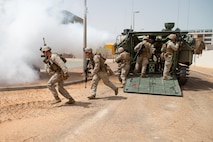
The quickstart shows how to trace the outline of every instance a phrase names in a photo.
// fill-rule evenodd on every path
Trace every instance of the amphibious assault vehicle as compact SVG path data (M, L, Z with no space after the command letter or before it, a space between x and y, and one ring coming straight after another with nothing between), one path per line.
M182 96L182 92L179 85L183 85L187 82L189 73L189 67L192 63L193 58L193 54L202 54L202 50L206 47L202 40L197 40L190 35L189 35L187 31L181 31L180 29L172 30L174 26L174 23L165 23L165 29L162 29L162 31L144 31L140 32L134 31L130 29L125 29L121 35L117 36L116 41L114 45L116 51L119 47L123 47L125 51L130 53L132 59L131 63L131 67L126 83L124 87L124 92L138 93L147 94L156 94L169 95ZM143 40L143 38L148 36L150 40L155 49L153 56L149 59L149 63L147 67L146 74L145 78L140 77L140 74L138 75L133 74L133 72L136 60L135 61L136 52L134 52L134 48L137 44ZM164 61L161 57L161 48L163 44L167 42L167 36L170 34L176 34L177 37L176 40L181 43L178 50L173 57L173 62L172 66L170 70L171 78L170 80L163 80L162 77L164 66Z

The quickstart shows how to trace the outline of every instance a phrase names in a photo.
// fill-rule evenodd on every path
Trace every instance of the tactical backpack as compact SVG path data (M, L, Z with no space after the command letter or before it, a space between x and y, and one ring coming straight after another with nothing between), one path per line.
M63 57L63 55L62 54L58 54L61 60L65 63L68 61ZM57 53L56 52L56 54L57 54Z

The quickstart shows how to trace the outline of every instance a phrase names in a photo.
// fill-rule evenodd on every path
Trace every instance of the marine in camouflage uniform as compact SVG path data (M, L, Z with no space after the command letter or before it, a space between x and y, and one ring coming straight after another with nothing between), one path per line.
M137 52L138 52L139 49L143 46L145 47L143 48L141 53L137 58L135 66L134 73L137 74L140 67L141 67L141 77L145 77L146 76L146 72L147 66L149 62L149 58L151 57L152 53L152 47L150 42L149 44L149 40L148 37L145 37L142 42L139 43L135 46L134 51Z
M157 36L154 43L153 44L154 50L155 48L154 54L156 58L156 66L155 64L156 68L156 71L162 71L163 64L162 66L162 64L160 54L161 56L161 49L163 44L162 39L162 37L158 36Z
M163 80L168 80L169 78L168 79L170 69L172 65L172 60L174 52L178 50L179 46L179 43L175 43L176 37L176 35L175 34L171 34L167 37L168 39L168 40L166 44L166 46L164 46L165 54L164 52L164 57L165 61L163 75Z
M131 59L130 54L123 49L123 47L121 47L118 49L119 55L115 58L115 62L121 65L118 67L121 69L121 73L120 75L122 82L122 86L123 84L122 88L124 86L126 82L126 78L128 74L130 69L130 65Z
M68 78L68 69L65 64L64 62L58 54L54 53L51 52L51 48L47 46L43 46L41 49L45 57L44 63L45 61L46 65L46 70L49 74L53 74L52 75L47 84L47 86L53 95L55 99L56 100L52 104L61 102L61 99L59 98L57 90L55 88L57 83L58 86L58 89L59 93L69 100L69 101L65 103L70 104L75 103L75 101L64 87L64 80Z
M93 69L91 74L92 78L91 87L91 91L90 89L91 96L87 97L90 99L94 99L96 96L97 87L100 80L102 79L104 84L109 87L113 90L114 90L116 96L118 93L118 89L109 79L107 72L106 63L105 65L105 60L102 56L97 54L95 56L92 52L92 49L90 48L85 48L85 56L90 59L88 65L88 67Z

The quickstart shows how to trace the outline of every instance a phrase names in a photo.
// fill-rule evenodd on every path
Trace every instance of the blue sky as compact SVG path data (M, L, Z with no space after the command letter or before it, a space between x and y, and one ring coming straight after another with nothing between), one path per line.
M128 28L132 25L133 18L133 11L140 11L134 14L135 18L135 22L134 27L135 30L161 30L164 26L164 22L175 22L175 28L178 27L183 30L206 29L213 29L213 20L212 16L213 10L213 0L87 0L87 6L88 10L87 17L87 24L93 27L115 33L122 32L123 29ZM83 17L84 13L81 7L84 6L84 0L64 0L64 6L69 10L75 13L81 17Z

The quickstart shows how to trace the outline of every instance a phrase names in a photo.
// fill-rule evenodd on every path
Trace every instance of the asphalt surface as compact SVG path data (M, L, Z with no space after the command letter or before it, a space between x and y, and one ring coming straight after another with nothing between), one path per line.
M182 87L183 95L182 97L145 94L128 93L124 93L121 87L117 96L114 95L114 91L100 82L98 87L96 99L92 100L88 100L91 82L89 80L86 89L84 83L79 83L65 86L76 102L73 106L64 104L67 100L60 95L62 102L51 106L52 95L47 88L41 89L32 89L13 91L1 91L0 94L0 142L28 142L32 141L39 142L80 142L136 142L213 142L213 103L212 105L213 98L212 94L213 86L213 78L197 72L192 71L188 82ZM109 79L114 82L117 87L121 85L117 78L113 76Z

